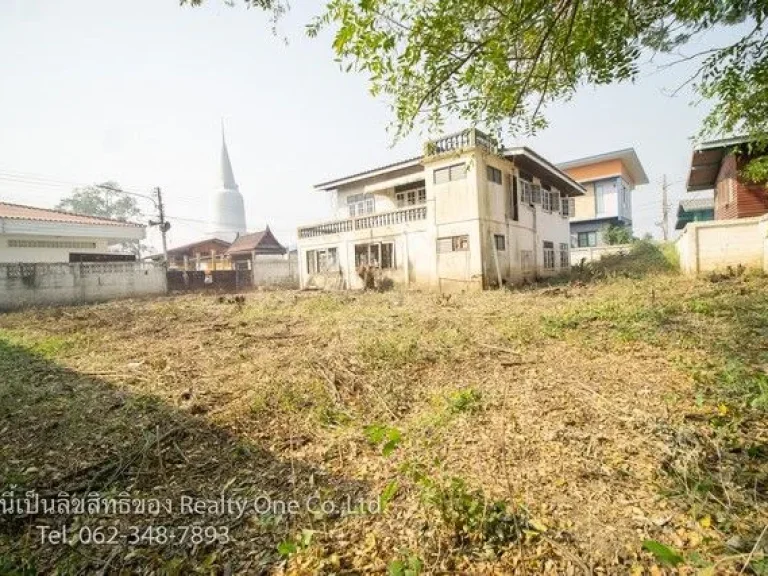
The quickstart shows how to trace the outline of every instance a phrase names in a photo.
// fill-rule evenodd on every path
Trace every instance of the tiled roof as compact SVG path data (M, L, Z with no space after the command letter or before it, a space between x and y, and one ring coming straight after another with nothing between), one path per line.
M171 248L168 249L168 255L181 254L192 251L196 248L208 245L217 245L222 248L226 249L232 244L219 238L212 237L206 239ZM158 254L157 257L162 256L162 254Z
M271 232L268 226L265 230L249 234L239 236L232 244L227 251L227 254L239 253L257 251L257 253L280 254L286 254L286 249L277 240Z
M35 221L77 224L129 227L143 227L143 225L135 223L99 217L77 214L58 210L38 208L29 206L0 202L0 219L28 220Z

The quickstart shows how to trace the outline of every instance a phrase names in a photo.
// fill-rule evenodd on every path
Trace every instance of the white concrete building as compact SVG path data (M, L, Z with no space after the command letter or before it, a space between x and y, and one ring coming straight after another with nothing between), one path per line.
M299 265L302 287L362 288L373 275L377 282L430 286L444 290L474 289L554 275L569 268L570 239L567 198L584 194L584 189L569 176L527 147L501 150L481 131L468 130L427 143L424 155L379 168L318 184L315 188L333 193L336 200L335 220L298 228Z
M210 230L209 231L211 237L220 239L231 243L240 235L245 234L247 230L243 197L235 180L225 138L223 126L222 127L222 144L220 164L220 185L212 197Z
M143 225L53 210L0 202L0 263L54 263L110 261L121 260L120 255L110 251L110 247L125 242L145 239L145 229ZM136 259L132 255L124 254L125 259Z

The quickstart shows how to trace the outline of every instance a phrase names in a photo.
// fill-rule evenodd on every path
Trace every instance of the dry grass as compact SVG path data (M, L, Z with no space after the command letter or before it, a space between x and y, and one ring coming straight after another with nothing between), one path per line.
M0 481L23 490L118 493L176 498L183 494L239 497L267 493L275 499L301 499L316 492L329 499L384 497L383 513L345 515L260 515L206 519L206 523L229 525L236 543L226 545L121 547L39 545L35 524L115 521L108 518L2 519L0 566L79 573L92 571L362 573L394 571L501 573L642 573L660 562L640 547L647 538L666 544L684 559L677 569L686 574L717 561L716 573L764 570L765 543L755 542L768 521L765 410L768 405L768 279L743 276L712 283L663 273L552 288L443 297L429 293L312 294L285 292L251 294L243 307L199 295L27 312L0 316ZM155 523L178 524L188 520L174 516Z

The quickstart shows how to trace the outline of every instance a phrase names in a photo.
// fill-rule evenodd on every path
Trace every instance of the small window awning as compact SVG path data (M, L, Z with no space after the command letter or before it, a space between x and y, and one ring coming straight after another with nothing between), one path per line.
M367 193L379 192L385 190L391 189L400 186L425 181L424 172L422 171L418 173L406 175L401 177L367 185L364 188L364 192Z

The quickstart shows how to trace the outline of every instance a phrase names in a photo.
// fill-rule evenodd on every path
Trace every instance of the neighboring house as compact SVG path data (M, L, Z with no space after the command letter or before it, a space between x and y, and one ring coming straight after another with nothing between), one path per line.
M676 230L682 230L688 223L714 220L714 198L695 198L693 199L684 199L679 202L675 227Z
M428 285L444 289L478 288L553 275L569 268L568 198L584 194L582 186L542 157L526 147L500 150L491 139L478 130L468 130L427 143L424 155L316 185L316 189L333 193L337 212L333 221L298 228L298 245L302 287L362 288L372 269L378 279L405 285Z
M703 143L694 148L687 183L687 192L714 189L714 220L734 219L758 216L768 213L768 195L765 183L753 183L746 180L741 174L741 170L749 162L750 157L746 149L749 139L742 137L726 139Z
M230 259L234 269L251 269L253 261L278 258L282 258L287 253L287 249L279 243L268 227L264 231L241 235L237 238L228 249L226 253Z
M56 263L79 262L135 261L135 255L110 251L110 247L131 241L137 241L145 238L145 226L133 223L22 205L0 202L0 263Z
M225 255L231 244L230 242L216 238L209 238L167 250L169 269L194 270L205 271L217 269L230 269L231 266ZM152 260L162 261L163 254L152 255Z
M575 248L589 248L608 244L603 233L610 226L622 226L632 230L632 192L636 186L647 184L648 178L634 148L628 148L557 164L557 167L583 186L586 192L584 195L573 199L570 217L571 246Z
M168 250L168 263L170 269L211 271L209 270L229 270L236 269L245 270L252 269L252 259L271 259L284 256L287 252L286 248L281 246L268 227L262 231L238 236L232 243L218 238L211 238ZM162 259L162 254L152 257L156 259Z

